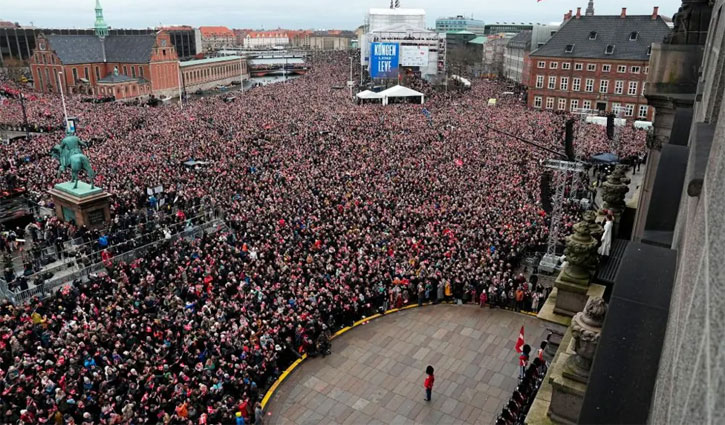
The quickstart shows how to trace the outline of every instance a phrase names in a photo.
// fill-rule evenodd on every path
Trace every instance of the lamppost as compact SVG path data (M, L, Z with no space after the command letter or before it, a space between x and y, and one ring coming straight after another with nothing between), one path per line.
M177 66L178 66L178 80L179 98L180 109L184 110L183 109L183 103L182 82L182 74L181 72L180 61Z
M24 125L26 133L26 141L30 141L30 135L27 118L26 110L24 102L24 95L21 91L20 95L20 99L21 107L23 115Z
M353 74L352 66L353 64L353 57L351 56L349 57L350 63L350 77L347 84L348 84L350 96L352 99L352 94L353 78L352 80Z
M58 84L61 96L62 103L65 121L66 127L67 130L69 127L68 116L66 106L64 95L62 77L63 79L63 71L59 71L58 74Z

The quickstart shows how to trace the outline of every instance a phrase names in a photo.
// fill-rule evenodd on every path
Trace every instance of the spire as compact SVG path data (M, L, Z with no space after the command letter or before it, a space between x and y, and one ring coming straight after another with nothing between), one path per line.
M585 16L594 16L594 2L593 0L589 0L587 8L585 14Z
M98 37L103 38L108 35L108 27L104 21L103 12L102 8L100 4L100 0L96 0L95 12L96 16L95 25L95 33Z

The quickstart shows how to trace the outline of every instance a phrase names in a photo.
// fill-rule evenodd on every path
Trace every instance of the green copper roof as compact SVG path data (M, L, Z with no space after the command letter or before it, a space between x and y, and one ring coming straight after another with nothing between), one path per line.
M474 44L484 44L488 41L487 37L481 36L479 36L469 41L469 43Z
M95 29L95 34L99 37L106 37L108 34L108 27L104 20L102 8L100 4L100 0L96 0L96 4L95 9L96 19L94 27Z
M238 60L242 58L241 56L222 56L224 57L219 57L203 59L186 61L180 62L180 66L183 68L184 67L219 62Z

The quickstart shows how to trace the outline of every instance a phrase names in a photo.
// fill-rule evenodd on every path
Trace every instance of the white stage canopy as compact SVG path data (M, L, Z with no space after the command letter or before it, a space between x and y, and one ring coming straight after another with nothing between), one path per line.
M406 87L396 85L377 94L382 97L384 106L388 104L390 98L406 98L415 97L420 98L420 104L423 104L425 96L424 94Z

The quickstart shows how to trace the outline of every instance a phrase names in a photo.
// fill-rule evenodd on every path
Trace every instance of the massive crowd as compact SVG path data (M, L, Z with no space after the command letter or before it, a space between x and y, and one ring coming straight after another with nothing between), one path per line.
M565 115L529 109L517 100L500 96L505 86L497 82L476 81L470 91L441 93L419 84L426 91L428 118L420 105L356 106L345 91L332 89L346 80L347 60L334 54L315 58L315 68L303 78L254 89L230 104L214 96L184 104L149 108L112 103L91 104L68 98L68 110L80 120L79 138L94 141L86 151L98 175L95 182L113 195L111 211L116 221L130 214L154 214L146 189L162 186L165 197L183 205L203 198L224 215L229 230L195 240L169 240L150 254L129 263L109 264L108 273L68 287L51 298L18 307L0 306L0 423L104 423L233 423L238 413L249 421L261 417L255 403L274 378L302 352L314 351L320 336L387 306L445 298L517 308L536 308L542 300L537 288L518 275L517 266L524 252L547 238L547 218L539 200L540 162L548 156L515 139L490 130L487 124L560 151ZM0 165L25 183L41 205L48 205L45 190L64 178L56 176L57 165L46 153L63 137L61 132L34 137L31 143L0 144ZM48 125L62 121L62 110L56 97L40 96L27 104L30 121ZM583 159L609 149L604 127L584 125L575 148ZM627 129L617 152L621 157L641 154L645 135ZM23 121L17 100L8 99L0 110L0 123L15 125ZM193 169L182 164L190 158L210 163ZM495 108L486 106L488 98L500 98ZM577 218L566 214L569 226Z

